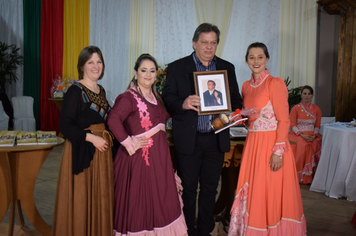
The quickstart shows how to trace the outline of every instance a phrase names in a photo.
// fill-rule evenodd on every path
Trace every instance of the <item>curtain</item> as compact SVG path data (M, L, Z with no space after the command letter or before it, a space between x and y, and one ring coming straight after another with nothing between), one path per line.
M0 41L4 42L9 45L14 44L19 48L19 54L24 55L23 38L24 34L23 30L23 0L14 0L10 1L6 0L0 0L0 27L1 31L0 36ZM6 93L10 100L14 96L21 96L23 93L23 66L17 69L16 73L19 80L17 82L7 86Z
M279 69L280 67L279 75L283 78L289 77L291 80L290 88L301 86L308 84L312 87L315 87L316 54L317 20L317 12L318 6L316 1L304 0L283 0L281 3L280 30L281 37L280 35Z
M51 96L50 90L53 83L53 80L57 75L62 76L63 45L63 11L64 5L63 0L42 0L41 25L41 78L40 110L41 130L51 131L53 130L59 133L58 125L59 121L59 110L53 102L48 100Z
M250 44L257 41L262 42L267 46L270 55L270 59L266 66L272 75L278 76L278 70L279 56L278 52L279 48L278 41L280 33L279 28L280 0L252 0L248 1L242 0L235 0L233 5L229 28L227 34L227 38L222 53L222 57L235 65L236 75L240 90L245 80L250 80L251 72L245 61L245 56L247 48Z
M89 1L78 1L64 0L64 16L63 49L63 78L69 78L78 79L77 64L79 54L81 50L85 47L89 45Z
M40 30L41 8L41 0L37 0L29 1L23 0L23 10L24 32L24 72L23 95L34 97L34 114L36 121L36 127L39 128L40 121L39 118L40 91Z
M129 51L129 47L130 25L128 22L130 21L130 1L124 0L107 0L105 3L100 0L90 0L90 44L98 46L102 51L105 63L105 70L104 77L99 82L105 89L107 98L110 104L113 105L115 98L125 90L128 84L129 78Z
M131 80L134 74L134 66L137 59L142 53L148 53L154 56L154 21L155 23L154 16L154 0L147 0L143 1L137 0L131 0L131 9L130 26L129 57L129 77L126 84Z
M195 30L198 25L197 22L194 0L177 1L175 0L155 0L155 20L154 39L155 45L154 56L161 66L188 55L193 52L192 43L192 38Z
M272 75L285 79L288 75L292 81L291 87L307 84L315 86L315 58L317 2L309 0L234 0L227 1L205 0L149 0L145 1L135 0L109 0L102 2L100 0L78 1L63 0L63 61L62 78L78 78L76 66L79 53L89 43L101 47L106 65L105 76L99 83L105 87L111 105L117 95L123 92L132 76L135 61L140 54L147 52L151 54L163 65L192 53L192 36L198 24L206 21L217 25L221 32L221 40L217 49L217 54L235 65L237 78L240 88L245 80L249 79L251 73L244 59L247 46L253 42L260 41L267 45L271 57L267 65ZM21 95L32 95L35 99L35 114L39 114L39 95L41 90L41 110L54 105L45 101L47 88L40 88L40 58L39 50L41 0L26 1L22 0L0 0L0 25L3 33L0 34L0 40L18 45L25 56L24 75L19 70L17 83L7 88L7 92L10 96ZM59 67L56 60L52 58L50 61L41 61L46 66L43 70L43 86L48 86L48 82ZM58 50L40 47L44 54L56 51L53 57L57 57ZM51 7L58 14L56 7L57 0L43 2ZM45 30L56 30L54 25L50 28L44 25ZM54 32L43 32L46 38ZM49 42L54 48L59 42ZM41 111L42 120L47 111ZM51 18L58 18L57 14ZM53 110L53 106L47 109Z
M216 51L216 56L220 56L226 37L227 32L229 27L230 17L234 0L223 0L225 1L217 0L195 0L196 10L196 14L198 22L198 25L202 23L211 23L215 25L219 28L220 32L220 40L219 45Z

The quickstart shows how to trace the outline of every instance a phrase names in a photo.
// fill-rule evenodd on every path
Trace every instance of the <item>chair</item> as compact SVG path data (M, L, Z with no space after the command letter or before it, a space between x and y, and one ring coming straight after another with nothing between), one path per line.
M8 130L9 118L7 114L5 113L1 100L0 103L0 130Z
M19 97L14 97L12 98L12 102L14 113L14 125L13 129L15 130L24 131L36 131L36 123L33 112L33 106L34 100L32 97L28 96L17 96Z

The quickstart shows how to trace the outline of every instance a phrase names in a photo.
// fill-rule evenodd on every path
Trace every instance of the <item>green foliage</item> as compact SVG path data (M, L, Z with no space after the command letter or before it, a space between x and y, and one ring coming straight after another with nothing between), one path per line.
M18 78L16 74L17 67L23 65L23 56L18 54L18 52L20 48L17 48L16 45L12 44L13 45L8 45L4 42L0 42L0 94L5 92L5 88L7 84L12 84L12 82L17 82Z
M288 90L289 95L288 98L289 110L291 110L293 106L301 102L301 96L300 91L303 86L300 86L295 88L289 89ZM292 82L291 81L288 76L284 81L288 89L288 85Z
M162 92L166 79L167 65L162 66L164 67L160 66L159 67L157 73L156 84L156 88L159 94L162 94Z

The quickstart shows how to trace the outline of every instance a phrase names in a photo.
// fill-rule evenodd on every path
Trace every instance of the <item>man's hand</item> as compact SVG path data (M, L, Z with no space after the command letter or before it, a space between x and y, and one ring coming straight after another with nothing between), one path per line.
M188 96L184 101L182 106L184 108L182 109L189 110L194 110L198 112L199 111L197 107L201 105L200 101L200 97L197 95L192 95Z

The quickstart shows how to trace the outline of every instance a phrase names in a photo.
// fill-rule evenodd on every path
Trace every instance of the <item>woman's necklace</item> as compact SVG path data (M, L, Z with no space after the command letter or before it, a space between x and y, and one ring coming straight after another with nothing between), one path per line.
M141 92L145 98L146 99L151 102L155 102L154 101L151 90L150 90L147 92L143 91L139 86L139 88Z
M83 80L84 81L80 81L83 85L93 92L98 94L100 91L100 89L97 83L92 84L94 85L89 85L89 83Z

